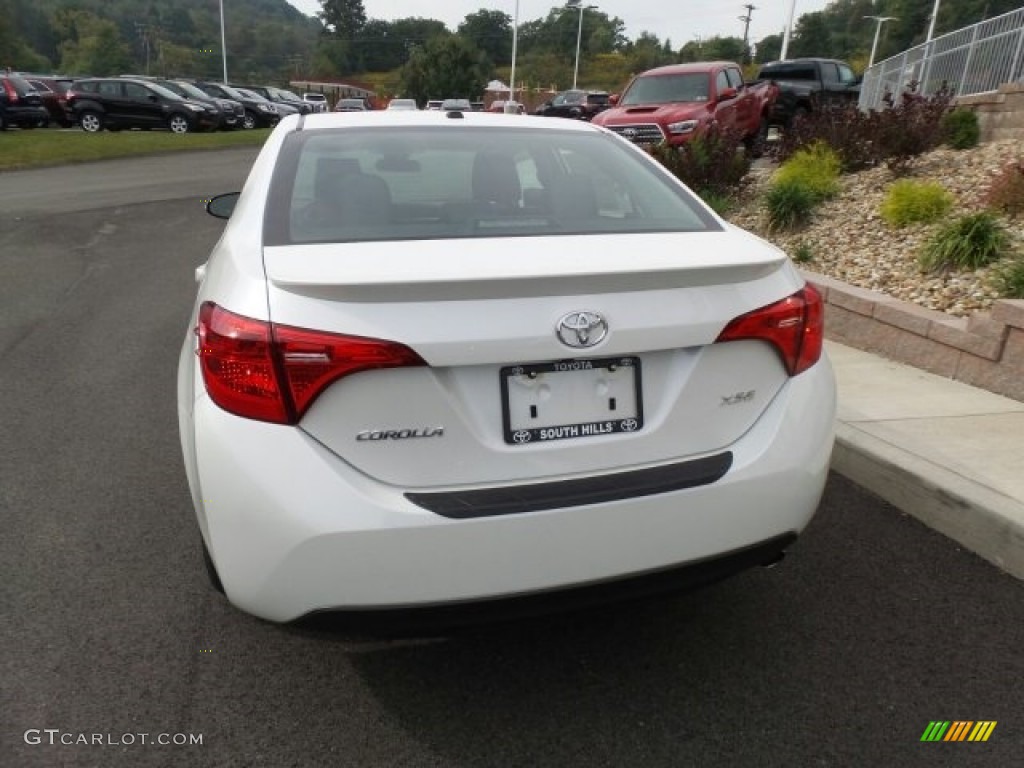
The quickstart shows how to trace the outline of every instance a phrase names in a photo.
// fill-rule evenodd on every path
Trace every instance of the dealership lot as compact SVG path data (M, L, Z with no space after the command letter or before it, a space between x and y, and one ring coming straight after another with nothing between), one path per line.
M7 630L2 641L5 680L0 760L4 765L453 765L1011 765L1024 747L1024 699L1018 627L1024 625L1024 586L840 478L832 477L818 515L789 558L776 570L755 571L701 592L659 601L424 640L363 640L329 625L278 628L236 612L207 587L179 452L174 409L174 367L194 285L192 276L222 228L202 212L201 199L238 186L252 151L113 162L99 175L89 166L4 175L0 191L0 387L6 396L0 402L0 499L7 528L0 542ZM929 720L991 719L999 722L987 744L920 744ZM31 744L24 736L31 728L110 736L117 744ZM125 744L125 733L203 734L201 746Z

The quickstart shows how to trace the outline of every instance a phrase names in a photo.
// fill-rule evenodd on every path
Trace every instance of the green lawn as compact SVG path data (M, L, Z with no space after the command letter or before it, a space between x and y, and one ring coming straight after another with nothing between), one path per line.
M60 131L52 129L12 130L0 132L0 171L58 165L137 155L176 151L227 148L241 146L260 146L269 134L269 129L243 130L226 132L175 134L159 131L154 132L132 131L89 133L80 130Z

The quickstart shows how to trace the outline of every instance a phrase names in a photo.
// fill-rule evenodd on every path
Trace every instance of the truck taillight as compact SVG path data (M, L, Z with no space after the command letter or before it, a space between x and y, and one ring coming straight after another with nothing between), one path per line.
M745 339L759 339L772 344L777 350L788 373L794 376L813 366L821 356L824 337L824 318L823 303L820 293L809 284L802 289L786 298L733 319L720 334L715 342L724 342Z
M342 377L370 369L425 365L424 361L411 349L395 342L334 334L274 324L234 314L211 302L205 302L200 309L197 331L199 341L197 352L206 389L212 400L223 409L243 417L280 424L296 424L323 390Z

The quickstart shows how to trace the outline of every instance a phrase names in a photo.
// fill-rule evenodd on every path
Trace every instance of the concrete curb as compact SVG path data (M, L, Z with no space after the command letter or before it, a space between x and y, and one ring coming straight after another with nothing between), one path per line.
M866 433L854 426L840 421L836 426L836 441L832 459L832 469L879 496L894 506L969 549L1018 579L1024 579L1024 504L893 444Z

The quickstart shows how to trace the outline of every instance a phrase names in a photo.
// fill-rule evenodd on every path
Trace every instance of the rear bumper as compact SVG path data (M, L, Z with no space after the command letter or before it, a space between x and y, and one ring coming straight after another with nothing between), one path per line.
M350 628L362 632L386 632L434 631L490 622L512 620L592 607L690 590L709 585L751 568L771 565L779 561L798 537L790 532L745 548L681 566L610 581L507 598L389 610L350 609L346 610L316 611L299 619L314 623L325 621L329 626Z
M300 430L240 419L223 412L202 395L194 404L195 462L190 473L200 526L230 601L244 610L272 621L288 621L319 610L374 610L510 599L567 588L578 588L699 564L800 532L816 510L827 474L832 443L835 402L834 380L826 358L786 384L753 428L728 448L734 458L728 472L714 483L667 492L569 507L471 519L449 519L412 503L405 494L416 489L392 487L361 474Z
M29 125L33 126L50 119L50 114L43 105L34 106L9 106L4 109L3 113L5 121L10 124L20 126Z

